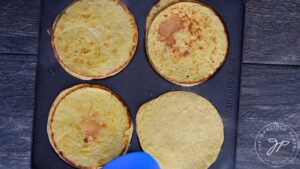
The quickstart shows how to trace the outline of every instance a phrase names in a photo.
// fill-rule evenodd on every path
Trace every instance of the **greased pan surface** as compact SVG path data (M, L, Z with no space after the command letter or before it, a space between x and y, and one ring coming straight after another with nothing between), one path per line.
M219 157L209 169L233 169L235 164L235 156L237 119L239 94L240 74L240 69L242 54L243 22L244 14L244 3L240 0L205 0L204 2L212 6L220 15L226 24L229 36L229 54L224 64L213 77L204 83L191 87L183 87L170 83L158 75L152 68L147 59L145 47L145 25L147 14L156 1L152 0L143 1L139 0L122 0L133 14L137 23L139 36L138 45L133 59L125 69L116 75L106 79L100 80L84 81L73 77L63 70L55 58L51 45L51 41L47 31L52 25L56 17L71 0L42 0L42 6L41 26L40 35L40 45L38 63L36 93L36 109L34 117L32 148L32 160L31 164L33 169L66 169L73 168L59 158L59 157L52 148L47 135L47 121L50 108L54 100L59 93L65 89L77 84L83 83L98 84L103 85L109 88L119 95L129 107L135 126L135 119L138 108L144 103L166 92L174 90L179 90L190 91L199 94L207 99L216 107L222 118L224 125L225 139ZM141 150L136 133L134 130L129 152Z

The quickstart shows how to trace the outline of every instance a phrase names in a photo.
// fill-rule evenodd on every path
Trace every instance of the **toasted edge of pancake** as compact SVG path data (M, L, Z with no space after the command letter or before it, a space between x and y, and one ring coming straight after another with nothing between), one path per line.
M66 6L55 19L49 34L50 34L52 48L54 52L55 57L66 72L75 77L83 80L102 79L112 76L113 76L121 71L129 64L133 57L137 47L138 41L138 29L134 16L124 3L119 0L108 0L110 1L114 1L118 3L130 17L132 22L133 24L134 22L135 31L134 29L133 45L130 52L130 56L127 61L121 66L120 66L114 70L112 72L105 75L96 75L94 76L90 75L86 75L76 71L66 65L59 55L54 42L54 32L58 21L63 14L65 14L65 11L75 3L81 0L73 0L73 1L66 5Z
M147 32L152 22L156 15L167 7L173 4L180 2L197 2L197 0L159 0L150 10L147 16L146 21L146 30Z
M66 89L59 93L59 94L54 101L50 109L47 122L47 132L50 144L60 158L70 165L76 168L92 169L94 169L90 167L86 167L78 165L77 165L73 162L64 156L63 153L58 150L56 145L53 139L53 133L51 130L51 125L56 108L63 99L69 94L79 89L88 87L91 88L96 88L107 91L117 98L123 105L127 110L128 121L130 122L130 127L125 134L129 134L124 137L127 137L127 141L125 146L123 150L120 154L119 156L125 154L128 150L132 136L133 130L133 124L131 115L127 106L121 98L116 94L108 88L100 85L82 84L80 84ZM100 166L95 168L96 169L102 168L104 166Z
M157 14L170 5L174 4L175 3L182 1L180 0L159 0L150 10L148 13L146 20L146 30L147 32L153 20Z
M230 44L228 30L224 21L220 14L216 11L213 7L206 3L201 1L191 0L182 0L182 1L174 3L168 6L163 9L157 14L153 18L149 26L149 29L146 29L146 34L145 41L146 51L149 63L150 63L152 67L159 75L165 79L170 82L178 85L183 86L189 87L197 85L207 81L208 80L220 69L225 62L227 57L228 57ZM171 6L175 6L177 4L182 3L186 3L192 3L199 4L207 8L213 12L219 19L223 26L224 32L226 35L227 42L227 46L226 53L225 53L223 61L220 63L216 70L215 69L213 73L207 75L207 77L194 81L188 81L190 82L183 81L179 81L168 77L160 73L151 59L149 52L148 38L149 34L149 30L152 24L152 23L158 15Z

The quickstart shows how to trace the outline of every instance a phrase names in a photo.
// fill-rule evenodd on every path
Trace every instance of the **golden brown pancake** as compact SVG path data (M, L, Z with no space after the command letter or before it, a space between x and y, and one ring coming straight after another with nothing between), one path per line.
M131 139L133 127L132 121L127 107L121 99L117 95L107 88L103 86L84 84L80 84L65 90L58 95L53 104L49 113L47 128L48 136L51 144L57 154L66 162L76 168L87 168L94 169L101 167L111 160L127 152Z
M223 63L228 53L228 42L227 31L219 15L210 7L204 3L190 2L178 2L166 8L157 15L156 16L150 26L147 36L147 41L146 41L148 56L150 62L155 70L163 77L169 81L184 86L190 86L198 84L205 81L211 77Z
M224 138L224 129L221 117L213 105L203 97L193 93L181 91L172 91L164 94L155 99L143 104L138 111L136 119L137 121L137 131L140 143L144 151L150 154L159 162L161 169L207 169L217 158L221 148Z
M122 2L118 0L76 0L69 4L56 19L53 25L52 32L52 45L57 59L61 65L67 72L76 77L85 80L106 78L119 72L127 66L134 54L137 45L138 37L137 25L132 14Z

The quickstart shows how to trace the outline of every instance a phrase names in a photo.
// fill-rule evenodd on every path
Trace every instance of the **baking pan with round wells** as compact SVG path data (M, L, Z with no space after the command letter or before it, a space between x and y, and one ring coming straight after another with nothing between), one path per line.
M227 58L224 63L210 79L203 83L190 87L186 87L174 84L166 80L162 77L154 70L149 62L146 52L145 40L146 28L146 20L149 10L158 2L155 0L122 0L126 5L134 17L138 28L138 43L135 53L130 62L123 70L113 76L104 79L85 81L72 76L65 71L58 62L53 51L51 44L51 38L46 31L53 26L54 21L57 16L71 0L42 0L42 10L39 51L37 77L36 94L36 109L34 119L32 150L32 162L31 164L33 169L71 169L72 167L59 158L51 146L47 133L47 123L49 110L53 102L59 93L64 90L75 85L85 83L102 85L107 87L119 95L128 107L135 127L135 124L137 111L142 104L156 98L162 94L170 91L181 90L195 93L209 100L215 107L218 111L222 119L224 126L224 142L218 157L216 161L208 169L233 169L235 164L237 118L239 93L240 75L240 70L242 54L243 22L244 14L244 4L242 0L205 0L200 2L205 3L212 7L222 18L227 28L229 40L229 46ZM134 129L128 152L138 151L142 151L135 129Z

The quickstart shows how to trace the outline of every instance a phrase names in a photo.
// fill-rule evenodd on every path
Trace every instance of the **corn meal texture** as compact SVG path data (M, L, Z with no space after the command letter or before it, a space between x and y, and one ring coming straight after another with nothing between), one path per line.
M147 37L147 51L150 62L157 72L166 79L176 84L187 86L195 85L207 80L211 76L215 73L218 68L222 65L227 55L228 47L228 42L226 29L218 15L209 7L201 3L191 2L179 2L166 8L155 17L149 29Z
M132 132L132 125L127 108L112 92L104 88L97 86L83 85L79 85L64 91L58 96L53 105L50 112L48 122L48 136L53 147L60 157L73 166L80 168L84 167L89 168L98 168L105 164L116 157L126 152L129 145Z
M212 104L201 96L193 93L181 91L174 91L162 95L157 98L146 103L138 110L137 118L137 131L140 143L144 151L148 152L159 162L161 169L207 169L217 158L221 148L224 138L223 124L220 115Z
M121 2L112 0L78 0L69 5L57 19L53 26L53 30L52 43L57 57L64 69L74 76L83 79L99 79L114 75L123 69L130 61L134 53L137 43L137 27L134 19L129 11Z

